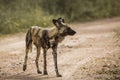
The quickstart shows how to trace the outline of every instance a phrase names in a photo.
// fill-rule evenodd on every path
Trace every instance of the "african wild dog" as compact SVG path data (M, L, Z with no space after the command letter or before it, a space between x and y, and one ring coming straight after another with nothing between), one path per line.
M47 66L46 59L46 53L49 48L52 48L53 52L52 51L54 62L56 74L57 77L61 77L61 76L58 71L57 60L57 49L58 43L62 41L67 35L74 35L76 32L69 27L69 26L65 24L64 19L60 18L56 19L53 19L52 21L55 26L55 27L49 29L43 28L36 26L31 27L28 31L26 35L26 51L25 60L23 66L23 71L25 71L27 67L27 63L28 53L31 48L32 48L32 44L34 44L36 46L37 50L37 54L35 62L36 62L37 71L40 75L42 72L39 70L38 61L40 54L41 47L43 49L44 61L44 69L43 74L46 75L48 75L47 71L47 67L45 66Z

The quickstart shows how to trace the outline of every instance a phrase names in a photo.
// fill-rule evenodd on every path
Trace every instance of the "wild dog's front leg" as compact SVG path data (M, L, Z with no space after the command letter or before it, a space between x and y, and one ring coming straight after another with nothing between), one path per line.
M36 62L37 73L39 74L43 73L39 70L38 59L39 61L40 51L40 47L37 47L37 54L35 62Z
M47 49L45 49L43 50L44 60L44 69L43 73L44 75L48 75L47 70L47 66L46 55Z
M59 74L57 63L57 43L54 43L52 47L53 53L52 51L54 62L54 63L56 74L57 77L61 77L63 76Z

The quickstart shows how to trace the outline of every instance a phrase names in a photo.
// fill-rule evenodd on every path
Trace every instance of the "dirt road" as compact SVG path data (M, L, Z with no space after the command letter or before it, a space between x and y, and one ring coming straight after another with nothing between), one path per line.
M25 44L24 40L25 34L23 33L12 35L2 38L0 38L0 80L103 80L110 80L114 77L111 76L115 76L115 80L119 80L120 76L119 72L115 75L100 73L104 68L104 72L108 69L113 69L115 65L116 67L114 68L120 68L120 56L117 52L119 48L117 47L116 46L114 36L114 29L115 29L120 26L120 18L116 18L112 19L109 19L96 21L83 23L75 23L70 25L77 31L76 35L71 37L69 36L61 43L60 44L58 48L58 63L59 71L62 75L64 77L57 78L55 75L53 60L51 50L48 51L47 56L47 61L48 65L47 66L49 75L46 76L37 74L36 70L35 61L36 53L35 48L34 48L32 53L29 53L28 64L27 69L24 73L22 70L22 67L24 59L25 53ZM41 54L39 62L40 68L43 72L43 54Z

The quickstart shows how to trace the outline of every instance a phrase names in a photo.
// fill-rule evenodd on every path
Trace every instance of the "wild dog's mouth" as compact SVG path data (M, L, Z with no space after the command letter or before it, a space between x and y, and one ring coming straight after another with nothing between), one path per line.
M71 36L76 34L76 32L75 31L71 29L72 30L68 30L67 34L68 32L68 35L72 35Z
M73 31L68 31L64 33L63 33L59 35L63 37L69 35L71 36L76 34L76 32L72 30Z

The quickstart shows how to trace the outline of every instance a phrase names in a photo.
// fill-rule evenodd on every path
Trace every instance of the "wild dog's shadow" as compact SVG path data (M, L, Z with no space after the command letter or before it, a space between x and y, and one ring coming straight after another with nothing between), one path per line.
M60 78L55 77L57 76L51 76L45 75L39 74L41 75L37 74L25 74L23 72L13 75L8 76L3 79L8 80L57 80L55 79L60 80L62 79Z

